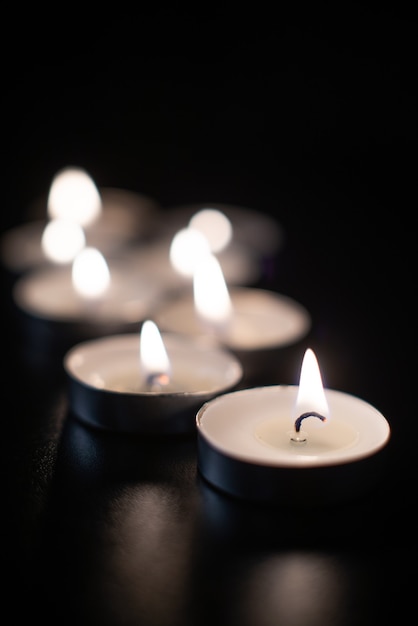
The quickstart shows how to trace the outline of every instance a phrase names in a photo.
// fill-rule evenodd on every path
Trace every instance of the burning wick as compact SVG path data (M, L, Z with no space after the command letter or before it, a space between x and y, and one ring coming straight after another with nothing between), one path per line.
M167 391L171 381L171 367L169 358L160 332L156 324L151 320L145 320L142 326L140 337L140 362L145 382L146 390L150 392L162 392Z
M299 416L295 421L295 432L298 434L294 437L291 437L291 441L295 443L304 443L308 440L304 435L299 435L302 421L308 417L316 417L322 421L326 421L326 417L323 416L317 412L313 411L309 412L306 412Z
M170 381L170 377L165 373L150 374L147 378L146 383L147 390L153 392L157 392L162 391L169 385Z

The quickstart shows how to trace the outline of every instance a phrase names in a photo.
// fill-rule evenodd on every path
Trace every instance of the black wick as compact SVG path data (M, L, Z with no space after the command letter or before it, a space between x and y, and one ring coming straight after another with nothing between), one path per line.
M312 417L311 416L319 418L322 421L326 421L326 417L325 417L320 414L316 412L305 412L296 419L295 424L295 430L298 434L299 433L301 428L301 422L308 417Z
M168 375L164 373L155 373L148 376L146 381L147 385L147 389L150 391L160 391L167 387L170 381Z

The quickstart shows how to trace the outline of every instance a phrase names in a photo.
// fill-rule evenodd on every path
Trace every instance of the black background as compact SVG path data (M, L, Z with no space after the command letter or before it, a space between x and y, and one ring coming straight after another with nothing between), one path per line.
M151 196L168 212L172 206L194 202L224 202L263 211L277 217L286 234L273 287L301 301L313 315L313 344L327 385L354 394L376 406L391 423L390 466L385 484L365 502L343 507L344 510L309 513L305 521L287 511L263 512L256 507L226 502L222 507L206 486L201 487L195 470L194 440L154 446L89 432L66 415L66 393L38 374L25 370L13 354L13 319L3 328L5 342L2 462L4 464L4 568L9 582L5 599L17 617L26 612L41 615L45 624L57 620L93 624L375 624L394 617L398 607L410 605L406 565L414 546L415 466L416 23L401 5L373 8L363 3L270 10L204 6L192 9L142 7L138 12L115 10L107 15L85 15L82 7L66 8L56 15L10 16L3 25L14 43L2 47L2 113L3 200L1 214L2 230L21 223L28 205L46 192L55 171L66 165L80 165L89 171L97 185L128 188ZM302 563L300 581L312 565L312 584L320 587L321 575L339 569L340 578L331 576L335 598L318 591L318 606L310 604L296 582L289 595L287 607L279 589L286 563L297 557ZM269 573L277 567L275 601L268 605ZM135 528L134 540L126 529L126 517ZM308 608L289 599L304 595Z

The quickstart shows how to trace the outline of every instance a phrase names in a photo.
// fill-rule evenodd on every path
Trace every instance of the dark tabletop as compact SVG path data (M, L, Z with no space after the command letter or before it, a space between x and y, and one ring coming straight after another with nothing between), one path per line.
M325 14L263 18L211 11L205 20L193 14L148 9L136 25L124 14L97 30L95 44L87 45L87 27L82 30L82 44L65 56L56 32L44 57L33 43L34 31L26 42L26 62L6 69L5 165L2 231L21 223L31 202L46 192L55 171L68 164L84 166L99 185L126 188L155 197L164 212L183 204L212 201L257 209L277 219L285 235L284 243L259 285L293 297L308 309L314 322L308 343L317 353L327 386L361 397L383 413L392 427L387 463L376 486L364 496L332 506L298 508L241 501L216 491L198 474L196 434L160 438L99 431L83 424L70 410L61 358L37 368L21 354L21 329L10 301L11 276L2 270L2 512L3 608L9 611L8 623L20 623L26 615L45 624L180 626L211 624L354 626L396 623L400 611L413 606L412 574L416 561L416 349L416 237L415 233L416 109L414 49L416 24L399 11L374 11L353 3L325 26ZM286 382L296 382L295 360L289 362Z

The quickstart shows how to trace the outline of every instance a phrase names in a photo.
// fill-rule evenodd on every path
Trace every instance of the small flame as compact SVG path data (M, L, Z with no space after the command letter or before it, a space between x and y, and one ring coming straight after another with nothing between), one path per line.
M72 276L73 286L79 294L87 298L93 299L102 296L108 288L110 283L110 272L106 260L99 250L91 247L85 247L75 258L72 265Z
M308 348L305 353L302 364L298 391L295 408L295 416L297 417L307 412L316 412L328 419L329 415L328 403L326 399L319 367L317 359L312 349ZM317 425L322 423L318 420L310 420Z
M165 386L170 382L171 370L171 364L160 332L156 324L152 320L147 320L143 323L140 335L140 365L145 378L151 389L155 386Z
M203 321L218 329L225 328L231 320L232 312L232 305L229 292L220 263L214 255L208 254L197 266L193 278L194 305L196 311Z
M210 249L212 253L216 253L225 249L231 241L233 232L231 221L223 212L217 209L210 208L206 208L199 211L193 215L189 222L189 227L196 229L203 233L206 237L209 243Z
M52 182L49 193L47 207L48 215L50 219L61 218L73 221L84 227L88 226L98 219L102 210L102 204L99 192L94 182L87 172L80 168L65 168L56 174Z
M68 220L56 218L48 221L42 234L41 243L42 249L46 257L53 262L60 264L65 264L73 261L75 257L83 248L86 242L84 231L80 225L74 222Z
M170 260L175 270L185 277L192 278L197 263L205 256L210 253L210 248L208 240L203 233L196 229L192 228L183 228L175 234L171 242L169 254Z

